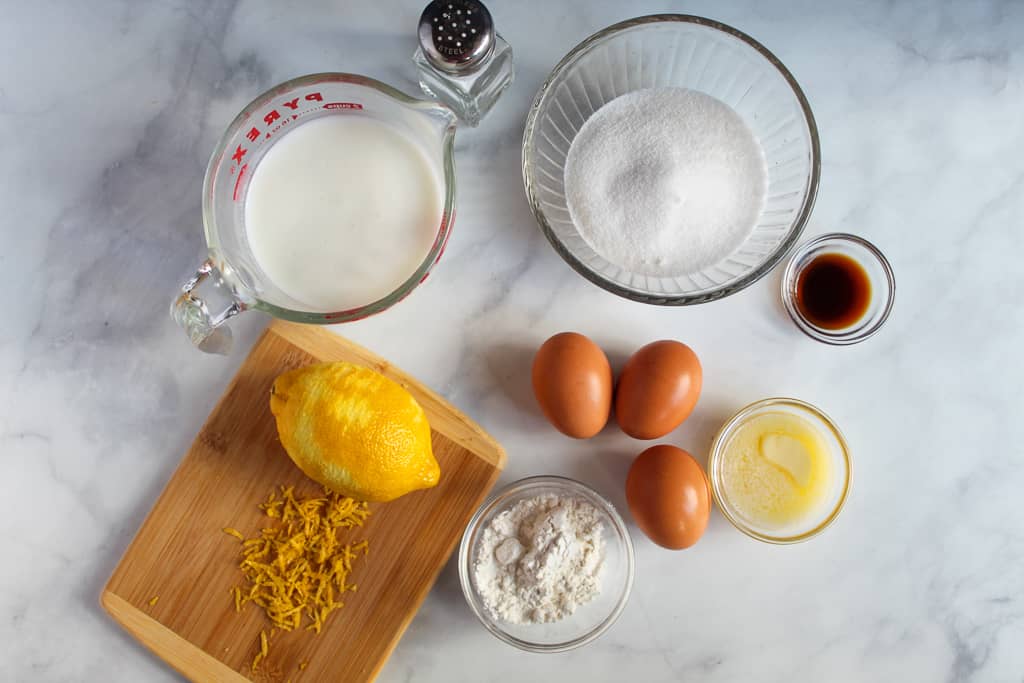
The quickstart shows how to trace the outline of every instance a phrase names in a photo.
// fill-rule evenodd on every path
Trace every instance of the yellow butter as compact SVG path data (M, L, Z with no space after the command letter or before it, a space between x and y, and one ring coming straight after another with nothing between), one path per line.
M769 433L761 436L759 448L760 454L772 464L791 476L796 484L801 487L805 487L811 482L813 465L813 457L809 448L799 439L783 433Z
M749 521L761 527L780 528L814 517L827 497L833 476L832 462L825 439L814 424L799 415L780 411L755 415L738 428L725 446L722 456L722 478L723 494L738 513Z

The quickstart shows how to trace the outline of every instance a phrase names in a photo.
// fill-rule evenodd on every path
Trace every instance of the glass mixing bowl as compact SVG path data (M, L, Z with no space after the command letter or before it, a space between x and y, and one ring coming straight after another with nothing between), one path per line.
M686 305L712 301L742 290L770 271L797 240L812 210L820 176L820 151L816 124L805 96L790 72L771 52L744 33L718 22L696 16L668 14L641 17L615 24L582 41L555 68L541 88L528 115L523 144L523 177L528 200L540 227L557 252L580 274L604 289L629 299L659 305ZM625 93L653 87L691 88L719 99L737 112L759 141L766 158L768 183L765 205L751 234L733 253L706 269L679 277L656 277L627 271L597 254L581 237L570 216L564 193L564 164L573 139L587 119L604 104Z
M626 605L632 587L635 563L633 546L625 523L612 504L590 488L572 479L555 476L534 476L514 482L497 493L493 499L481 507L470 521L461 540L458 563L461 586L469 607L489 632L505 642L526 651L553 653L577 648L596 639L614 623ZM568 497L575 496L593 505L599 512L604 528L605 551L600 593L591 601L578 607L574 613L559 621L541 624L513 624L501 620L486 607L476 583L473 566L484 531L493 518L520 501L546 494Z

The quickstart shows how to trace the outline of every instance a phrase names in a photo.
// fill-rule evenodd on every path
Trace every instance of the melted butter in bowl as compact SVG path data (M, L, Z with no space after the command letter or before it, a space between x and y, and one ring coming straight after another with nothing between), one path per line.
M715 441L709 464L713 493L721 511L740 530L757 539L775 543L790 543L805 540L818 533L834 520L845 501L850 481L850 462L845 440L829 418L811 405L792 399L766 399L743 409L724 426Z
M828 484L832 476L832 465L824 439L811 422L793 413L772 412L754 416L738 428L726 445L723 457L723 492L743 517L753 523L781 529L815 513L826 499Z

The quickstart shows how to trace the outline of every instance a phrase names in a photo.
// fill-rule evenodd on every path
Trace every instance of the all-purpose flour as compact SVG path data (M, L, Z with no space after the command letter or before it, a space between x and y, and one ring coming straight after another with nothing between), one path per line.
M681 88L659 88L636 91L619 97L603 106L587 120L574 138L566 160L564 178L567 204L572 219L584 240L603 258L629 271L659 277L674 277L703 270L731 254L751 233L763 207L767 182L765 159L760 144L738 114L721 101L700 92Z
M603 525L598 510L580 498L545 495L520 501L494 518L485 529L474 562L474 579L486 606L498 618L517 624L557 621L573 613L579 605L589 602L599 593L604 557Z

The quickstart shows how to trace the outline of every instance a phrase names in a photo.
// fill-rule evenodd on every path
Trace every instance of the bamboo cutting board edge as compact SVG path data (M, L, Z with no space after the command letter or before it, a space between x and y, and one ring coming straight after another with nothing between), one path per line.
M274 335L321 361L342 360L353 361L368 366L402 385L414 395L427 413L433 429L490 466L492 471L476 503L481 502L497 480L506 463L506 455L503 448L477 425L437 394L386 360L328 330L274 320L260 336L253 348L258 348L268 336ZM233 683L251 680L214 656L169 628L114 591L115 581L123 570L122 565L129 557L137 538L151 525L159 522L153 518L169 488L169 484L158 497L99 597L100 606L133 637L189 679ZM409 595L411 608L405 615L382 656L374 664L368 680L374 680L391 654L446 563L442 561L425 584L419 586L415 594ZM232 394L242 376L239 371L232 379L198 433L203 434ZM449 558L461 534L452 537L444 548L444 557ZM191 454L191 447L167 484L176 478Z
M178 635L113 592L104 590L100 597L100 604L113 619L148 649L190 680L210 681L214 683L250 683L249 680L200 648Z

